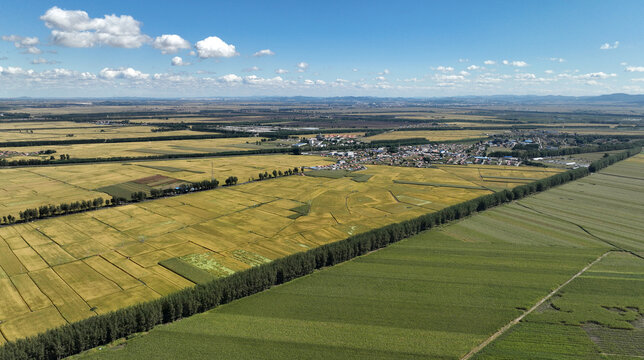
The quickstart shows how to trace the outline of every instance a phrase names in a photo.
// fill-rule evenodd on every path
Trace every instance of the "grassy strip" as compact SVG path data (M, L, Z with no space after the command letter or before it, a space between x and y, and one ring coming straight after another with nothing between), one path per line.
M305 174L307 176L316 177L320 177L333 179L337 179L342 178L349 174L349 171L343 170L315 170L311 171L307 171Z
M352 180L356 182L366 182L374 175L366 174L350 174L347 176L351 177Z
M307 216L310 211L311 206L310 202L305 204L291 209L290 210L295 212L296 213L288 216L287 217L291 219L296 219L302 216Z
M200 284L206 283L216 278L215 276L206 271L200 269L178 258L173 258L161 261L158 264L170 270L195 283Z
M419 185L427 186L444 187L456 188L471 189L490 190L488 189L483 187L477 186L461 185L445 184L434 183L424 182L420 182L401 180L393 180L394 183L404 184Z

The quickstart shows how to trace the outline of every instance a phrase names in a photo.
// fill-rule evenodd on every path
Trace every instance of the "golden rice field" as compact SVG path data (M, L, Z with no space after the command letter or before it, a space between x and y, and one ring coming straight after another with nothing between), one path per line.
M154 175L162 175L190 182L200 181L212 178L211 174L222 183L228 176L237 176L240 182L246 181L251 177L257 177L259 172L296 167L322 165L329 163L329 159L313 156L271 155L255 155L253 156L243 156L151 161L123 162L38 167L8 168L0 169L0 210L0 217L11 214L17 217L19 211L48 204L56 204L92 199L97 197L110 198L108 194L95 190L102 187L134 180Z
M62 140L83 139L103 139L126 138L168 136L196 135L203 134L214 134L210 133L184 130L165 132L152 132L153 126L121 126L87 127L79 126L71 129L67 128L45 129L34 128L28 132L25 130L13 130L9 129L0 131L0 142L13 141L35 141L54 140L58 141Z
M100 127L94 123L80 123L69 121L22 121L18 122L14 121L12 122L0 122L0 131L23 129L30 129L28 130L47 128L68 128L70 129L77 128Z
M261 138L253 137L244 137L242 138L202 139L194 140L181 140L115 143L99 143L64 145L47 145L23 147L2 147L0 150L7 151L15 151L21 153L34 153L44 150L51 149L56 151L55 158L60 154L68 154L73 158L95 158L152 156L172 154L177 155L193 153L210 153L230 151L238 151L275 148L274 142L265 142L260 145L254 145ZM42 154L43 155L13 156L7 159L12 160L35 158L48 159L50 155ZM172 133L155 133L164 136Z
M425 131L421 130L419 131L395 131L387 132L364 138L365 141L380 140L395 140L411 138L425 138L430 141L445 141L467 139L484 137L495 132L491 130L456 130L434 131Z
M160 261L178 257L217 276L223 276L271 260L345 238L351 235L434 211L490 192L489 190L457 187L478 187L479 169L475 167L447 167L423 169L379 166L369 166L359 182L349 177L334 179L324 177L292 176L65 216L0 228L0 342L32 335L52 327L162 296L194 283L160 265ZM104 168L91 175L79 172L81 178L70 180L89 188L120 179L128 173L114 174L111 169ZM251 156L246 161L246 172L253 166L271 167L264 162L276 161L283 167L287 161L302 166L303 157L272 156L262 160ZM553 170L525 168L525 172L535 178L551 175ZM232 171L243 162L237 157L216 166ZM517 174L515 168L496 167L488 171L492 174ZM66 175L64 167L51 171L64 179L71 179L72 166ZM415 182L420 184L403 184L395 181ZM126 169L137 165L118 165Z

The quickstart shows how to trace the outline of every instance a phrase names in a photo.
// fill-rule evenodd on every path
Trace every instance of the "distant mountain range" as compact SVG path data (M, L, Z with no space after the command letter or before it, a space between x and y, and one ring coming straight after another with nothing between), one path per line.
M132 97L96 98L35 98L25 97L0 99L0 101L15 102L70 102L89 101L95 105L108 102L129 103L140 103L162 101L230 101L249 102L314 103L357 104L386 104L399 103L431 104L492 105L510 105L515 104L534 105L629 105L644 106L644 94L633 95L622 93L594 96L567 96L549 95L545 96L531 95L506 95L435 97L424 98L416 97L412 98L398 97L365 97L353 96L331 97L308 97L304 96L284 97L231 97L187 98L154 98Z

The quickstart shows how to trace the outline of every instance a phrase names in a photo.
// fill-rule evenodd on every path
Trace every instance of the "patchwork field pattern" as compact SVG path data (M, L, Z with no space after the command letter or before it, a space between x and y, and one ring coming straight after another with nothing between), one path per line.
M239 151L272 148L276 146L265 142L260 145L254 145L260 138L251 137L233 138L210 139L158 141L142 142L108 143L76 144L70 145L47 145L23 147L4 147L0 150L31 153L49 149L56 150L55 157L61 154L69 154L71 158L97 158L120 157L133 157L163 155L177 155L193 153L213 153L229 151ZM35 156L15 156L7 159L14 160L35 158L42 159L48 159L50 155L39 155ZM176 132L158 133L153 136L173 136Z
M155 127L149 126L113 126L97 127L77 126L73 128L34 128L28 132L24 130L13 130L9 129L0 131L0 142L9 141L28 141L51 140L90 139L108 139L138 137L175 136L186 135L213 134L209 133L186 130L173 131L165 133L150 131Z
M369 254L175 323L155 328L150 332L110 348L89 352L79 358L131 359L160 356L200 358L243 359L260 356L265 359L303 358L358 359L458 359L602 254L617 249L593 233L598 225L588 230L585 224L598 223L597 216L615 231L618 243L638 248L644 240L628 242L634 230L642 231L641 215L644 211L640 187L633 186L631 180L600 174L594 175L421 234ZM644 278L643 260L625 252L614 252L567 286L551 303L562 311L549 310L550 303L479 354L479 358L510 359L538 358L567 359L600 359L601 352L613 353L616 346L632 351L641 344L638 329L616 330L600 325L600 330L587 325L589 320L624 328L641 326L643 287L639 284ZM635 176L644 172L641 155L608 168L607 172ZM551 204L551 208L530 209L543 203ZM589 194L597 194L595 202L588 198ZM617 180L600 183L609 177Z
M213 276L223 276L264 262L342 239L351 235L434 211L491 192L487 190L397 184L393 180L406 180L418 182L442 182L467 185L472 183L452 174L447 170L373 166L361 172L365 181L355 181L350 176L337 179L302 176L293 176L93 211L0 228L1 250L0 265L7 289L0 294L0 302L8 304L6 312L0 314L0 330L6 340L13 340L67 321L72 321L164 295L193 284L189 279L198 280L180 269L195 268ZM301 165L307 157L283 156L281 161L272 156L261 162L266 167L266 161L276 161L276 168L284 168L288 163ZM107 172L103 176L74 180L84 184L115 178L114 174ZM32 282L28 290L13 282L16 275ZM30 291L38 300L32 309L25 294ZM16 324L34 321L31 328L22 328ZM64 171L75 167L60 167L58 176L65 177ZM166 260L177 258L173 266L167 266ZM228 166L241 162L241 158L235 157ZM44 311L51 312L46 318L39 314ZM181 173L172 173L171 177L180 178ZM544 177L552 173L541 172Z
M0 216L11 214L17 217L19 212L27 208L34 208L41 205L66 203L102 197L108 199L110 195L97 189L123 183L150 176L161 175L192 182L210 179L211 174L222 183L228 176L237 176L242 183L252 177L257 178L259 172L296 167L322 165L327 164L330 160L315 156L268 155L249 156L153 161L125 162L21 168L0 169L0 174L4 180L0 186Z

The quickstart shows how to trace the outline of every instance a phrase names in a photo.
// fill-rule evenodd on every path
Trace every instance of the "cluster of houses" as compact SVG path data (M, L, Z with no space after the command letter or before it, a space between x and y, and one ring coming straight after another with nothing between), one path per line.
M423 168L430 167L434 164L441 164L464 165L470 164L519 166L523 161L515 157L508 156L499 158L486 156L486 145L480 144L436 144L405 146L398 147L393 153L389 148L385 147L348 151L322 151L323 156L332 157L338 160L336 165L346 167L350 167L365 164L399 166Z
M336 146L338 145L349 146L361 143L357 138L357 135L353 134L318 134L317 136L306 139L305 138L306 142L302 141L294 146L304 146L308 145L314 148L324 148L330 145Z

